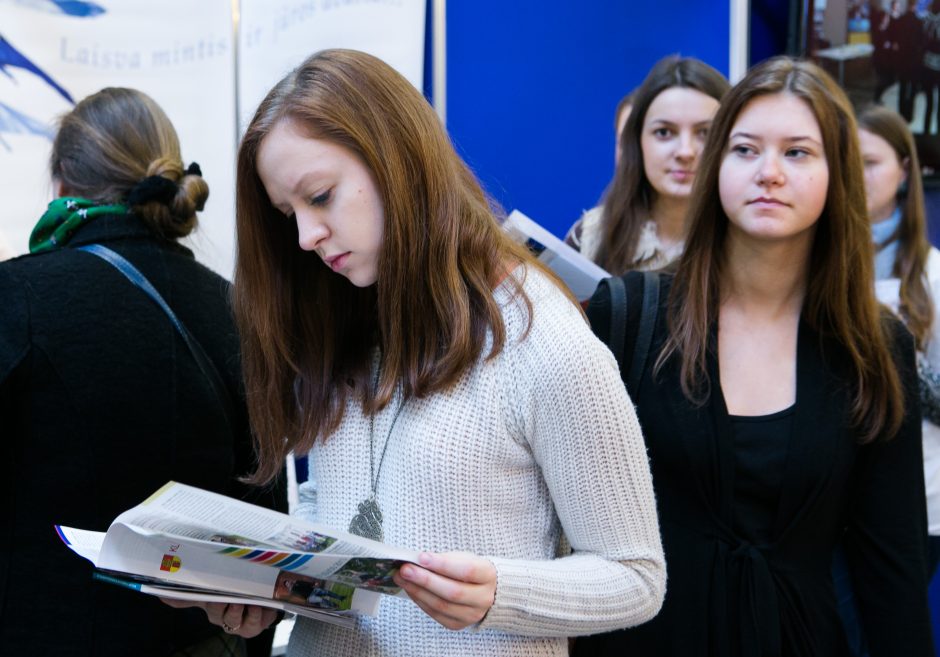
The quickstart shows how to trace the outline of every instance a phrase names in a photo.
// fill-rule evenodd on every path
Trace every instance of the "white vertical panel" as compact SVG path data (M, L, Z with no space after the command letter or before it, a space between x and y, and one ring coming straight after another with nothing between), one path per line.
M733 84L740 80L748 69L749 45L749 0L731 0L730 4L729 79Z
M361 50L381 58L399 71L420 90L423 84L425 15L425 0L365 0L357 2L346 0L241 0L239 85L240 125L243 129L270 88L281 78L314 52L327 48L340 47Z
M442 123L446 126L447 114L447 51L446 28L446 0L434 0L433 9L433 101L435 109Z

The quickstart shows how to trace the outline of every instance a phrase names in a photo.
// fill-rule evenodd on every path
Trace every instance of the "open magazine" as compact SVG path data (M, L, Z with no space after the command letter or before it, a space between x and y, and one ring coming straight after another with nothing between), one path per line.
M150 594L179 599L263 605L338 624L352 625L357 614L375 615L381 594L405 596L392 578L404 561L417 562L418 553L310 523L241 501L171 481L145 501L117 517L106 533L56 526L59 536L73 551L95 564L95 578Z
M503 227L515 241L525 245L567 285L577 299L582 302L590 299L602 279L610 277L609 273L568 245L518 210L514 210L503 223Z

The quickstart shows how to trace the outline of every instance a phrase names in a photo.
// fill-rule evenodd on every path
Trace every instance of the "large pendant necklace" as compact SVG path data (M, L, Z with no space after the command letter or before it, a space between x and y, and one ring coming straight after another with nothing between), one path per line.
M375 413L370 413L370 429L369 433L370 457L370 480L371 490L369 496L358 504L358 512L353 516L348 531L353 534L381 542L384 537L383 526L383 515L376 498L376 492L388 445L399 416L404 405L403 396L395 411L392 422L384 442L377 470L375 466L374 451L375 443L374 439L375 419ZM377 393L380 366L376 366L373 385L373 399Z

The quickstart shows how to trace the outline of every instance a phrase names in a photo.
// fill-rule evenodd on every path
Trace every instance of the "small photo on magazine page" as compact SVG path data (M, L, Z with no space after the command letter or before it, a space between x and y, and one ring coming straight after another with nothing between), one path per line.
M276 580L274 594L274 599L305 606L337 611L345 611L350 609L353 595L355 589L350 586L309 577L286 571L280 571Z

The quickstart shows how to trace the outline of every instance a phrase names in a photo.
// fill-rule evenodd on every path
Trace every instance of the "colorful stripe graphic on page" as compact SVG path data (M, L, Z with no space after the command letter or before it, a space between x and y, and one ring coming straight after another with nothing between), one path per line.
M293 553L287 553L274 551L256 550L234 547L228 547L217 551L221 554L244 560L249 560L254 562L271 566L276 566L281 569L291 571L301 567L316 555L308 555Z

